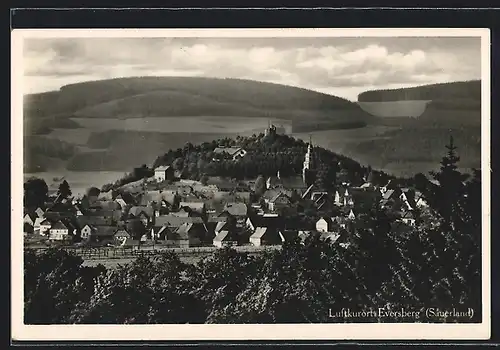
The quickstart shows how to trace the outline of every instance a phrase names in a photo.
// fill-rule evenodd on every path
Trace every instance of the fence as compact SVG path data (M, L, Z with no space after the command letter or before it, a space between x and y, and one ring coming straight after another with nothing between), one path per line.
M135 258L141 256L154 256L166 252L172 252L181 256L200 255L204 254L208 255L221 248L211 246L203 247L176 248L166 247L157 247L147 246L142 248L134 247L60 247L60 248L86 259L112 259ZM236 251L248 253L258 253L282 248L278 245L273 246L262 246L258 247L252 246L237 246L233 247ZM40 253L50 248L46 247L41 247L37 248L31 248Z

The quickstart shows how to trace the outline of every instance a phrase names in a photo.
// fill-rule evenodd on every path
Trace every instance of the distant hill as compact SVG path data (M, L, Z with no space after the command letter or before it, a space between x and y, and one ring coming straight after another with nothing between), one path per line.
M463 106L456 101L466 101L463 105L467 106L472 101L481 101L481 80L472 80L474 81L454 82L424 85L414 87L382 90L372 90L363 92L358 95L358 102L384 102L391 101L414 100L437 100L454 102L456 106Z
M481 80L425 85L407 88L384 90L373 90L364 92L358 95L358 103L362 109L376 117L379 117L379 123L386 125L392 125L416 127L422 126L437 125L445 127L453 126L480 125L481 119ZM388 117L413 117L406 121L402 118L386 118Z
M284 120L286 124L299 131L308 131L339 128L361 128L377 119L363 111L357 104L342 98L305 89L283 85L246 80L191 77L132 77L79 83L64 86L58 91L26 95L24 99L24 127L25 137L32 135L45 135L51 139L59 139L70 143L88 136L86 147L96 148L96 137L102 139L102 135L114 135L106 141L107 150L80 153L76 151L74 157L68 163L71 168L81 168L85 165L93 169L108 167L115 169L128 165L139 158L150 159L153 154L172 144L168 140L175 139L175 145L179 144L178 130L174 130L179 121L179 117L205 117L209 116L224 117L222 121L214 122L214 126L209 131L204 123L195 123L190 131L193 135L181 135L188 140L206 140L208 133L220 137L222 133L236 129L231 124L240 125L242 118L251 119L252 129L262 132L268 120ZM145 133L143 128L130 126L144 123L122 122L130 118L143 118L144 122L160 126L149 134ZM151 142L143 142L133 151L134 157L124 156L131 148L129 140L138 135L144 140L155 140ZM146 118L177 118L158 123ZM28 159L43 159L37 155L38 147ZM237 124L235 117L240 118ZM40 168L38 161L36 167Z
M288 111L301 110L312 111L351 110L360 112L360 116L366 116L356 104L345 99L300 88L277 84L246 80L191 77L134 77L78 83L62 87L59 91L25 96L25 116L74 115L98 116L108 110L117 114L105 115L109 117L118 117L121 111L132 103L134 104L135 112L164 117L200 113L197 108L205 107L201 115L236 115L246 116L259 115L267 115L269 110L278 111Z

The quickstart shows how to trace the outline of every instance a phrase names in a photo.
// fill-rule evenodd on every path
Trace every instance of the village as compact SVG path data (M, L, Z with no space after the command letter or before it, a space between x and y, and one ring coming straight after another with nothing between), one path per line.
M87 194L79 198L72 197L68 198L59 193L50 193L46 205L24 213L25 246L38 245L76 247L130 247L138 249L150 246L157 248L225 247L248 246L253 247L278 246L297 237L302 240L311 235L318 235L321 239L344 247L349 244L349 235L357 221L374 206L388 209L395 215L394 224L400 229L415 226L416 212L425 212L427 204L420 193L414 189L400 186L390 181L381 187L366 180L362 185L353 185L344 181L332 192L324 191L306 183L306 172L315 167L313 144L309 141L303 164L303 176L280 176L279 170L275 176L267 177L262 193L258 194L256 180L239 181L221 177L209 177L201 181L180 179L172 166L166 165L156 167L152 176L127 185L125 190L117 195L111 191ZM236 162L248 153L242 147L217 147L214 160L231 159ZM272 125L265 133L276 132L276 128Z

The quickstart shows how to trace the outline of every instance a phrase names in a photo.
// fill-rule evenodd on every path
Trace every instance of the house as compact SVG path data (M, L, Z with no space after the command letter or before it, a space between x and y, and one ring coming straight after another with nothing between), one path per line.
M35 210L35 214L40 218L44 217L44 215L45 211L39 207Z
M93 234L95 233L97 229L93 226L88 224L85 224L80 230L80 237L84 240L89 240L92 235Z
M247 154L247 151L240 147L216 147L214 151L215 156L214 156L213 160L216 161L219 159L221 159L216 156L220 156L230 158L235 161L243 157Z
M228 220L228 217L222 216L221 217L213 216L214 217L209 217L207 220L206 226L208 234L207 239L213 240L213 239L216 235L216 233L223 229Z
M204 238L207 232L202 228L205 226L195 225L192 223L183 223L176 231L176 233L179 237L179 246L184 247L199 246Z
M252 216L248 218L245 223L248 228L254 231L259 227L267 227L274 228L277 230L281 230L285 228L285 219L276 214L272 215L273 214L267 214L262 216L256 215Z
M37 226L37 221L40 220L38 224L38 232L40 235L44 235L48 233L52 226L53 225L52 222L47 219L36 218L34 228L35 229L35 233L38 233L36 232Z
M279 192L275 197L268 201L268 209L271 211L278 211L281 209L287 208L291 206L291 201L290 197L285 194L284 192Z
M156 181L161 182L165 181L166 180L173 180L175 176L174 171L174 169L170 166L160 166L154 169L154 177Z
M415 217L412 211L407 211L406 214L405 212L401 218L401 221L406 224L410 226L415 226L416 221L415 218Z
M179 205L179 208L187 208L191 211L200 214L204 214L205 212L205 204L206 203L197 201L198 202L193 202L181 201Z
M335 224L334 220L332 218L326 217L321 217L316 223L316 230L319 232L333 232Z
M371 190L375 188L375 186L370 182L367 182L363 183L360 187L360 189L367 190Z
M26 213L23 219L23 222L28 224L33 227L36 219L37 218L36 214L32 213Z
M347 217L348 219L353 220L357 217L356 216L353 210L354 209L350 209L348 214Z
M77 217L77 221L80 227L82 227L87 224L97 227L98 226L109 226L113 224L113 219L108 217L93 216L83 215L84 216L79 216Z
M229 231L227 230L222 230L217 233L217 234L213 240L213 245L220 248L225 247L238 245L238 241L236 236Z
M336 216L333 220L334 224L339 226L341 229L345 229L346 227L347 221L345 217L343 216Z
M124 199L122 195L123 194L119 194L115 199L115 202L120 205L121 208L123 208L128 204Z
M244 203L226 203L224 207L224 211L227 211L230 215L234 216L237 220L244 220L248 214L248 208L246 204Z
M282 243L282 240L277 229L269 227L257 227L252 235L251 235L249 240L251 244L255 246L274 245L278 245Z
M281 176L279 170L276 175L271 177L267 178L266 183L266 188L269 189L282 188L294 191L301 195L306 192L308 188L304 182L302 176Z
M324 198L324 197L328 196L328 192L324 191L315 191L310 193L310 199L315 202L317 202Z
M155 214L153 209L152 207L140 206L134 206L132 207L131 207L128 214L129 218L130 219L135 218L139 218L144 225L147 226L151 223L153 218Z
M279 230L278 233L281 239L282 243L289 241L292 241L298 237L298 231L296 230Z
M416 203L415 201L416 208L417 207L421 208L425 207L428 207L428 204L424 198L422 193L420 192L415 192Z
M114 233L113 237L116 243L117 243L120 245L131 238L131 235L124 229L119 229Z
M325 232L320 235L320 239L330 244L335 244L340 237L340 233Z
M166 215L160 216L156 218L154 226L164 226L164 225L170 228L177 228L181 226L182 224L187 223L191 223L196 225L200 225L206 228L202 218L200 217L179 217L169 214L170 215Z
M190 209L186 207L182 207L176 212L170 212L171 215L179 217L187 217L192 216L192 213Z
M380 192L383 194L387 192L389 190L393 190L397 189L397 185L396 185L395 181L391 180L389 180L387 184L384 186L380 187Z
M116 233L117 229L116 227L112 226L98 226L94 232L92 232L91 237L90 236L91 241L100 243L112 241L114 240L114 234Z
M49 239L52 240L57 241L67 240L70 234L74 234L74 228L70 225L68 223L64 223L60 220L53 224L49 230Z
M169 226L163 225L165 226L153 226L150 231L150 235L153 240L166 240L167 232L171 230L167 227Z
M23 230L24 234L33 234L34 232L34 226L26 222L24 222L23 226Z

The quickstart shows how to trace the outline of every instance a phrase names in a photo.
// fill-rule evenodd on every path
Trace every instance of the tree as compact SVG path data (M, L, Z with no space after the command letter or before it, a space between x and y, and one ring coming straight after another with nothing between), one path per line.
M24 184L24 206L28 208L32 208L34 209L38 207L43 207L48 197L48 187L44 179L36 178L30 178Z
M87 268L82 266L83 259L63 250L51 249L40 254L33 251L25 251L24 256L24 310L25 324L52 324L71 323L71 315L79 302L84 303L88 301L93 290L93 279L102 271L102 267L96 268Z
M203 174L200 179L201 184L204 186L206 186L208 183L209 177L205 174Z
M256 180L254 190L255 193L258 198L263 195L266 190L266 181L264 177L265 176L259 175Z
M72 193L69 185L67 181L65 179L60 185L58 189L58 194L62 196L63 198L67 198L71 196Z
M132 218L127 224L127 229L135 240L139 240L146 232L146 228L143 223L139 218Z
M183 278L190 275L188 266L182 263L177 255L173 253L165 253L153 258L140 257L129 264L115 268L102 275L98 276L95 286L95 291L88 302L79 304L78 314L75 313L74 323L93 324L135 324L202 323L204 319L200 318L202 308L190 293L189 279Z
M95 187L91 187L87 189L86 194L89 197L98 197L100 195L101 191L99 188Z
M431 172L432 177L439 183L432 190L427 192L428 201L441 217L446 225L450 225L452 229L458 223L454 221L463 215L463 208L460 207L465 193L465 188L464 181L469 177L465 174L462 174L458 169L457 164L461 158L455 154L457 148L453 142L453 137L451 135L450 140L448 145L446 145L447 150L447 154L442 158L441 163L440 171L436 172Z
M173 161L172 166L175 170L182 170L184 166L184 159L179 157Z

